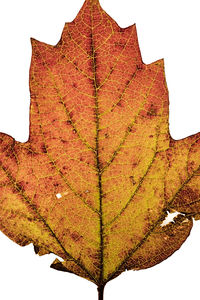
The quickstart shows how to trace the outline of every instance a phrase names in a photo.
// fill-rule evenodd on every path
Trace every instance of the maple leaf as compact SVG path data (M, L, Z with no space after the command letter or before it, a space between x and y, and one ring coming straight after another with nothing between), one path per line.
M35 252L41 255L53 253L62 258L51 263L52 268L76 274L90 280L98 286L99 299L103 299L103 291L105 284L126 270L137 270L151 267L161 262L178 250L191 232L193 218L200 219L200 158L199 153L200 133L178 141L173 140L169 134L168 111L168 93L164 73L164 64L162 59L147 66L142 62L135 25L122 29L103 11L97 0L86 0L81 10L73 22L65 24L61 39L55 47L32 39L33 52L30 73L31 106L30 111L30 135L27 143L19 143L6 134L0 133L0 196L0 228L10 239L23 246L33 243ZM171 223L167 221L169 214L176 214Z

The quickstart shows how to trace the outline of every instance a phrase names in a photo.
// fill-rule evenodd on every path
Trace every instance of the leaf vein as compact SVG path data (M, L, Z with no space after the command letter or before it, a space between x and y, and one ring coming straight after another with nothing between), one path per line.
M3 170L17 192L21 195L24 200L25 203L35 212L39 219L43 222L44 226L45 226L56 241L57 243L63 251L65 253L66 257L72 259L74 263L82 269L89 277L93 282L96 282L96 280L93 276L80 261L80 260L75 259L65 248L62 244L62 243L58 238L55 233L50 226L39 212L37 208L31 201L27 195L25 193L20 186L21 185L17 182L16 181L6 168L1 164L0 165L1 169Z

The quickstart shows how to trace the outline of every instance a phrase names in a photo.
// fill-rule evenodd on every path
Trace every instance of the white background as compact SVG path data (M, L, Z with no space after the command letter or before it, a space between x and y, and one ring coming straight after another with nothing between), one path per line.
M101 0L101 5L118 23L123 28L133 23L137 24L139 41L144 63L150 63L160 58L165 58L166 77L170 94L170 131L173 138L179 139L200 131L200 120L199 116L200 108L200 34L199 1L192 0L188 1L182 0L170 1L150 0ZM11 135L18 141L25 142L28 138L29 116L29 98L28 79L31 54L30 37L55 45L59 40L65 21L72 21L81 7L83 0L28 0L9 0L0 2L0 131ZM15 244L2 234L0 234L0 298L4 300L66 299L75 300L85 299L90 300L97 299L96 287L87 281L74 275L56 271L49 268L54 257L50 255L41 257L35 255L31 245L23 248ZM183 300L199 297L200 243L200 223L196 222L190 236L183 246L170 258L158 265L150 269L136 272L130 271L123 274L108 284L105 290L105 300L132 299L169 300L177 297Z

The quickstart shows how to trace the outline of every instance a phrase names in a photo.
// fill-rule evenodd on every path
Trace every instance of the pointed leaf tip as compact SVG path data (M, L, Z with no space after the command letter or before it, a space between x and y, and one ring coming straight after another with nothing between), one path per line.
M85 0L84 5L89 6L91 7L95 5L100 6L99 0Z
M189 235L192 225L192 217L200 219L200 177L200 157L199 153L200 133L179 141L172 140L169 133L168 108L168 90L166 84L162 60L146 65L142 62L135 24L121 29L114 20L102 9L98 0L85 0L83 7L74 21L65 26L60 42L55 47L31 38L33 52L30 73L30 91L31 97L30 120L30 140L23 144L14 141L10 136L0 133L0 229L15 242L22 246L33 243L35 252L39 255L54 253L64 261L55 260L50 267L57 270L73 273L97 284L102 293L102 286L126 270L148 268L164 260L178 250ZM170 209L181 212L181 216L165 227L160 226Z
M34 38L31 37L30 39L32 48L33 48L38 45L43 43L39 41Z

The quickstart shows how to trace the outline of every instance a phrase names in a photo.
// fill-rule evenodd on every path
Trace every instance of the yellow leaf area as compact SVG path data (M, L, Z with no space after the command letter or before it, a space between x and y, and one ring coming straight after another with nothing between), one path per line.
M188 236L192 227L192 217L198 219L200 215L200 154L199 150L200 133L176 142L170 137L168 119L168 92L165 80L163 59L147 65L142 62L135 25L122 29L103 11L97 0L86 0L81 10L73 22L66 23L59 43L55 47L32 39L33 52L30 73L31 106L30 111L30 136L26 143L17 142L8 135L0 134L0 228L7 236L20 245L34 244L36 252L41 255L52 252L61 257L61 261L57 260L52 264L53 268L74 273L102 286L127 269L141 269L150 267L164 260L180 247ZM180 214L172 221L163 226L167 213L176 211Z

